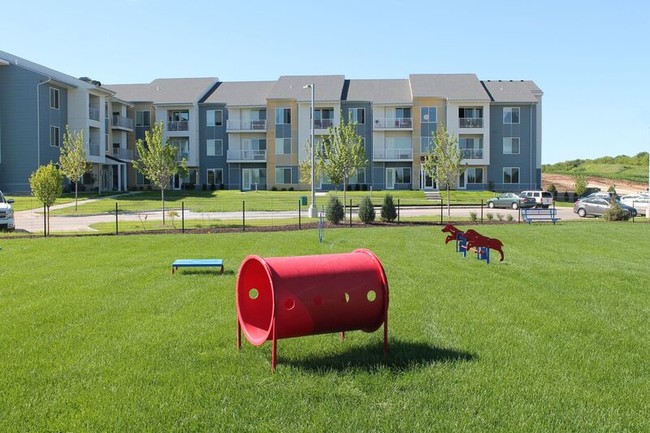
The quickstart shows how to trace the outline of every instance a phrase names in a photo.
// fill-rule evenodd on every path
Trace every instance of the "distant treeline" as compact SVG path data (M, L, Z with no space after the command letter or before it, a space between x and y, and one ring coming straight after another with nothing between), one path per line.
M648 182L648 152L641 152L633 156L621 155L614 157L607 156L595 159L579 159L555 163L556 164L544 164L542 167L542 173L549 173L575 175L580 174L597 177L626 180L638 182Z

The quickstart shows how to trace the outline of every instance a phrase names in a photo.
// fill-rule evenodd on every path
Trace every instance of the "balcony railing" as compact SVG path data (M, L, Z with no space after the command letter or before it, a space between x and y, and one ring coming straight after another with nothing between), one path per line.
M317 129L327 129L332 126L333 126L333 119L314 119L314 128Z
M413 156L412 148L375 148L373 151L373 159L377 161L378 160L412 160Z
M99 106L91 105L89 105L89 119L99 121L100 117L100 110Z
M462 128L483 128L483 118L459 118L459 127Z
M374 129L412 129L412 118L374 118Z
M461 158L463 159L483 159L483 149L464 149L460 148Z
M114 148L113 151L113 156L119 159L126 160L130 161L133 160L133 150L129 149L119 148Z
M227 120L227 131L262 131L266 130L266 120Z
M240 161L266 161L267 151L265 150L240 150L235 149L227 151L227 162Z
M170 131L188 131L189 129L189 121L168 121L167 126L167 130Z
M134 126L134 120L127 117L119 115L113 115L112 118L112 127L115 128L121 128L133 130Z

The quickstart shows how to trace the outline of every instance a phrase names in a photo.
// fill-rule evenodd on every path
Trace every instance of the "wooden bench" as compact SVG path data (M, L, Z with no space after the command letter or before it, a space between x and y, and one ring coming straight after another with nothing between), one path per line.
M224 259L177 259L172 264L172 273L175 273L178 268L183 267L220 267L220 273L223 274L224 272Z
M522 211L522 217L529 225L534 221L550 221L554 224L561 219L557 217L557 208L523 208Z

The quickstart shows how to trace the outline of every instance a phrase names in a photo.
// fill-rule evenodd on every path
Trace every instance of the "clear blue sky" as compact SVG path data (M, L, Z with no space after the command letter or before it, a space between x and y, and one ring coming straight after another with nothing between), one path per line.
M510 0L446 2L433 0L369 1L356 0L304 1L133 0L91 1L44 1L24 0L4 2L0 16L0 49L73 76L88 76L105 83L145 83L157 78L213 76L225 81L273 80L282 75L342 74L349 78L407 78L410 73L476 73L480 79L531 79L543 90L543 164L570 159L635 154L650 149L650 1L548 0L535 2Z

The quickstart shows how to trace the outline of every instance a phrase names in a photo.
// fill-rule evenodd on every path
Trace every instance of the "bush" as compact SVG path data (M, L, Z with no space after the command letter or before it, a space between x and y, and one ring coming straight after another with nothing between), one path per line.
M362 197L359 207L359 217L361 221L365 224L369 224L375 220L376 214L371 199L368 197Z
M504 217L503 214L497 213L496 216L498 221L503 221Z
M478 219L477 212L471 211L469 214L470 219L472 222L476 222Z
M507 221L509 222L513 222L514 220L514 218L512 214L508 214L506 218Z
M624 212L623 210L615 200L611 200L608 208L603 215L603 219L607 221L624 221L628 220L630 216L629 213Z
M555 199L556 198L558 193L556 186L555 187L554 183L551 183L548 188L548 192L552 192L551 193Z
M278 190L276 186L273 186L271 189L271 191L277 191Z
M494 217L494 215L490 213L487 213L486 216L486 218L488 221L492 221Z
M385 222L390 222L394 221L397 217L397 212L393 200L392 195L386 194L381 209L381 220Z
M334 224L339 224L344 218L344 210L342 205L340 201L337 196L332 195L329 199L326 209L326 220Z

